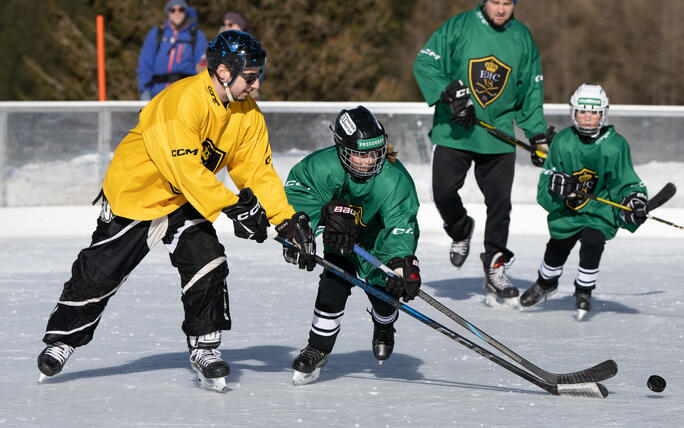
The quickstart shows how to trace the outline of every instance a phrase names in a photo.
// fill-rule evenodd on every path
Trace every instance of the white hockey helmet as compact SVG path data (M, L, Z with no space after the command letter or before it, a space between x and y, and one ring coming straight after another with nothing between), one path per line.
M571 114L572 120L575 127L579 133L593 138L597 136L604 125L606 121L609 107L609 100L603 88L599 85L595 85L581 84L570 98ZM600 112L601 116L596 127L580 127L576 118L576 113L584 111Z

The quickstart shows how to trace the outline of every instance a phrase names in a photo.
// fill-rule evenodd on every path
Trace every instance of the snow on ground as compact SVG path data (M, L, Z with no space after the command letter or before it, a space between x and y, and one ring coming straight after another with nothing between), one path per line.
M156 246L110 302L92 343L76 350L62 373L38 386L36 360L48 315L53 308L79 249L87 245L99 210L91 206L0 208L0 341L0 425L29 427L52 426L230 426L431 427L454 426L684 426L684 292L681 267L684 261L683 231L649 220L636 234L622 233L607 244L593 301L595 310L580 324L573 319L572 283L577 267L577 248L569 258L559 290L545 305L526 312L488 308L482 304L482 268L477 256L482 249L484 210L471 177L464 193L477 223L471 256L460 271L448 263L449 242L440 230L440 220L429 198L429 169L424 166L409 166L421 195L420 225L423 232L418 250L426 292L519 354L551 372L570 372L613 358L620 365L617 377L604 382L611 394L604 400L553 396L402 313L397 324L397 343L392 358L379 367L370 350L372 327L364 294L355 289L349 300L338 343L317 384L292 387L290 361L306 343L316 292L317 273L303 272L283 262L279 246L272 242L259 244L234 238L230 223L222 218L215 223L229 256L232 331L225 333L221 349L232 370L227 394L209 393L196 386L180 324L182 319L179 282L163 246ZM516 262L509 274L522 290L532 284L548 238L543 213L527 193L536 186L536 170L520 166L516 178L510 245L516 251ZM672 171L682 171L681 164L642 166L636 169L653 192L667 182L684 183L672 178ZM413 301L408 304L484 347L488 346L423 302ZM684 223L684 203L679 195L654 214L679 224ZM650 374L661 374L669 384L659 395L645 388Z

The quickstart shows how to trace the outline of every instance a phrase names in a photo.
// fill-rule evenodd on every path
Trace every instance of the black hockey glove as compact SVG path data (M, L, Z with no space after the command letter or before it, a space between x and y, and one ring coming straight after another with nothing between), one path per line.
M450 120L464 127L468 130L473 127L477 119L475 115L475 111L473 103L470 97L470 89L459 80L455 80L447 86L440 96L440 101L448 104L452 112Z
M630 208L632 211L621 210L620 213L624 222L630 224L643 224L647 218L647 212L648 214L647 205L648 201L646 195L640 192L634 192L623 198L621 204Z
M308 271L312 271L316 265L316 248L312 230L310 226L309 218L307 214L303 212L298 212L293 215L291 219L287 219L275 227L279 237L286 239L295 244L299 248L283 247L283 254L284 258L288 263L297 264L300 269L305 269Z
M532 164L538 167L542 167L545 160L546 159L537 155L536 151L540 151L544 153L548 153L549 147L556 133L555 131L555 127L551 126L547 128L546 133L540 133L535 135L530 138L530 143L533 150L531 153L531 160Z
M236 236L240 238L256 240L258 243L262 243L267 237L267 230L269 223L265 211L250 188L244 188L239 193L239 199L237 203L227 207L222 210L234 223L234 232Z
M345 199L337 199L328 203L321 208L321 225L324 225L323 238L324 243L344 255L352 252L354 245L358 239L359 233L358 227L356 221L356 214L354 210Z
M418 259L414 255L410 255L403 258L398 257L394 257L388 261L387 266L395 272L397 276L387 278L386 287L386 291L392 296L396 298L403 298L404 303L413 299L418 295L421 284L420 272Z
M578 177L562 172L554 172L551 176L548 188L550 192L567 199L570 196L577 192L579 185Z

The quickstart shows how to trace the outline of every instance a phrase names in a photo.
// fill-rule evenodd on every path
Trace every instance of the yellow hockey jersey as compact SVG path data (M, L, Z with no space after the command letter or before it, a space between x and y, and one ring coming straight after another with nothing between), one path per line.
M278 224L295 213L293 208L288 204L282 183L272 164L270 147L264 117L250 96L243 101L230 103L226 109L214 92L209 73L205 71L197 75L180 80L155 97L140 111L138 125L126 135L117 148L104 180L103 190L115 215L137 220L151 220L169 214L188 201L206 218L213 222L224 208L237 202L239 198L215 177L224 166L238 189L250 187L263 206L271 223Z

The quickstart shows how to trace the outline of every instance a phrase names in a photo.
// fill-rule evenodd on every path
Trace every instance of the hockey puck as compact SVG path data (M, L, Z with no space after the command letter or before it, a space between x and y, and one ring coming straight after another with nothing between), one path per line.
M665 389L666 385L666 381L661 377L656 375L653 375L648 378L647 385L650 390L660 393L661 392Z

